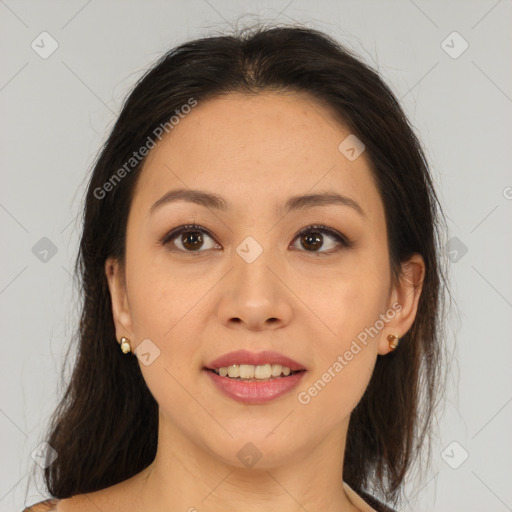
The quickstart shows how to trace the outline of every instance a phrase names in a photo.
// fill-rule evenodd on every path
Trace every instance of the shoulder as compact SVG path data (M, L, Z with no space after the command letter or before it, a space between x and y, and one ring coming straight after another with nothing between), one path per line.
M83 499L83 495L78 495L71 498L61 499L51 498L38 502L22 510L22 512L84 512L90 509L90 502L88 503Z
M22 512L84 512L90 510L91 504L91 499L86 499L87 495L77 495L70 498L62 499L50 498L36 503L22 510ZM95 510L100 510L96 505Z
M30 506L21 512L57 512L57 505L60 500L56 499L46 499Z

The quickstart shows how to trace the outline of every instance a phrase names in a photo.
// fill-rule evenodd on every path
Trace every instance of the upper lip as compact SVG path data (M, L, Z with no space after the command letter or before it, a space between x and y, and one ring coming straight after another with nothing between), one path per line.
M289 367L291 371L305 370L304 366L292 359L274 351L265 351L257 353L250 352L246 350L238 350L225 354L205 365L207 369L217 369L223 367L227 367L234 364L238 365L243 364L253 365L274 364L279 364L286 367Z

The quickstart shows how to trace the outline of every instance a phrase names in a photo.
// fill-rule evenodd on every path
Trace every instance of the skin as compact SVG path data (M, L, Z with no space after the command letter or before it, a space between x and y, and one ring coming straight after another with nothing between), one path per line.
M113 487L61 502L59 510L100 510L147 511L219 511L356 511L340 484L349 416L367 388L378 355L389 353L388 334L405 335L415 318L425 267L419 254L403 265L403 280L393 284L390 273L384 208L364 152L354 162L347 159L337 147L351 132L335 120L328 108L305 94L264 93L252 97L235 94L200 103L148 155L137 186L128 221L125 264L109 258L104 267L110 288L117 338L128 337L133 350L146 338L159 348L161 354L148 367L139 362L145 381L160 407L159 443L155 461L141 473ZM276 350L300 362L308 370L300 385L288 394L263 405L244 405L221 394L201 368L222 354L242 348L252 351ZM350 362L307 404L298 403L297 395L311 387L350 347L356 337L396 303L402 307ZM337 192L356 200L365 213L364 217L351 207L335 204L319 206L283 214L275 210L291 196L323 191ZM223 196L230 206L225 212L184 201L165 204L149 214L151 206L167 192L179 188L198 189ZM296 235L301 228L320 222L348 237L354 245L347 249L326 233L315 252L307 250ZM175 227L194 222L207 229L199 255L180 244L181 234L163 247L158 240ZM248 235L254 238L264 250L254 262L248 264L235 250ZM263 456L252 468L245 467L236 454L248 441L254 444Z

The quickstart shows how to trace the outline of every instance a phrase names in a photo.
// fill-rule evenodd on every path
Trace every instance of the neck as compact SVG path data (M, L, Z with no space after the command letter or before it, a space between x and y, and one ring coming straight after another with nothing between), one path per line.
M303 447L299 453L277 454L273 457L260 440L249 444L246 439L231 443L242 448L234 451L239 455L213 453L206 447L193 443L175 426L160 415L158 449L154 462L138 475L137 510L165 511L172 510L183 510L187 512L229 510L235 512L259 512L263 510L277 509L283 512L302 512L306 510L322 510L328 512L353 512L358 510L350 501L343 489L342 467L348 421L335 430L326 438L317 440L317 444ZM262 456L251 466L245 467L241 460L251 461L251 455ZM264 452L271 455L264 458Z

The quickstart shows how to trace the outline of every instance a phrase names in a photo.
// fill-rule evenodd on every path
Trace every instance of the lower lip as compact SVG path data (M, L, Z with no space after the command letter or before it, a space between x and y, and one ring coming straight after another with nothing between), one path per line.
M282 396L289 392L299 384L303 377L306 371L301 371L286 377L276 378L263 382L235 380L227 377L222 377L214 372L209 370L202 370L207 373L209 377L218 389L227 396L237 401L247 404L263 404Z

